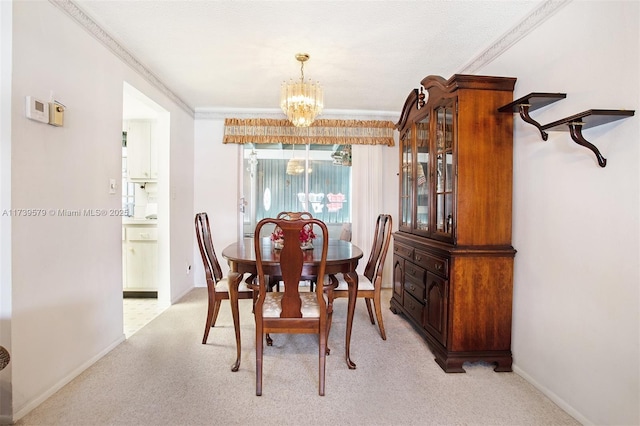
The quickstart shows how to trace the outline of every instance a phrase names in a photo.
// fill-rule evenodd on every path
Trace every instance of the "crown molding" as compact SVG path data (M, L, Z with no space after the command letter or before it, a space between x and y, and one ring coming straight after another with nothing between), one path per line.
M48 0L75 21L124 62L143 77L151 84L164 94L192 117L194 116L194 111L191 107L172 91L155 75L148 69L128 51L115 40L101 27L83 11L71 0Z
M560 9L573 0L548 0L541 5L526 17L519 23L478 56L462 67L460 73L465 74L474 74L477 70L486 65L498 57L510 47L529 33L535 28L550 17Z

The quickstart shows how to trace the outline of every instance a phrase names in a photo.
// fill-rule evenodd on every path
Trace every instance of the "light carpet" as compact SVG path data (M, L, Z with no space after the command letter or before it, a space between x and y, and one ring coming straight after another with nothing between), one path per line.
M389 309L390 290L383 291L383 311L387 340L381 340L376 326L370 324L363 301L357 301L350 354L358 369L348 370L344 358L346 299L336 299L333 324L329 341L332 353L327 359L326 396L318 397L318 359L317 338L313 335L273 335L274 347L265 347L263 396L255 396L255 333L250 300L241 300L242 362L239 372L232 373L230 368L235 358L235 343L229 303L223 302L217 325L211 331L208 344L202 346L201 341L206 312L206 288L196 288L20 420L17 425L79 425L283 425L575 425L580 424L516 373L495 373L489 364L465 364L466 374L446 374L437 365L425 342L401 315L394 315Z

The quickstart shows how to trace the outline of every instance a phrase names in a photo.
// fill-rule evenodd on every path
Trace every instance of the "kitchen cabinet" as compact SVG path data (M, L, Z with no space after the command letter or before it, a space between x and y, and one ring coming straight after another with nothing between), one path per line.
M398 123L400 156L399 229L394 235L394 282L390 310L405 315L427 342L440 366L447 372L464 372L463 363L481 361L496 364L495 371L511 371L511 325L514 249L511 244L512 201L513 121L510 115L498 113L498 108L512 101L515 78L466 75L455 75L448 80L438 76L429 76L421 81L422 89L412 91L406 101Z
M157 291L158 268L157 224L149 224L123 225L123 290L126 292L142 292Z
M126 131L127 159L127 177L129 181L136 182L152 182L157 181L158 170L157 169L157 139L155 133L155 122L150 120L129 120L124 123L124 131Z

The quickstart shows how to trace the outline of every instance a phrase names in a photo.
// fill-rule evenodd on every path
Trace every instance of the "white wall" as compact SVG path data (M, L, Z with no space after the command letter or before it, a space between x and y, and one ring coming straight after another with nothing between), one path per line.
M108 194L109 178L120 182L121 162L122 88L125 80L149 96L170 114L170 148L159 155L165 170L160 172L171 198L163 221L170 221L165 239L164 261L169 263L173 300L193 287L192 278L186 274L185 263L193 261L192 209L193 119L50 2L13 2L13 64L11 88L11 201L4 209L45 209L45 217L15 217L11 219L11 282L2 286L10 285L12 292L10 319L12 360L9 365L10 383L3 381L2 385L10 387L13 399L12 416L19 418L123 340L122 303L121 217L60 217L57 209L120 209L120 194ZM51 91L67 107L64 127L59 128L25 119L24 98L30 94L48 102ZM3 300L2 322L7 322ZM2 233L3 245L8 237Z
M228 272L228 267L221 254L224 247L236 241L239 233L238 179L239 175L238 166L240 151L239 144L222 144L224 132L224 119L197 119L195 123L194 160L194 199L191 223L191 228L194 229L194 217L197 212L207 212L210 222L213 242L217 257L224 272ZM194 281L196 286L206 286L202 260L194 237Z
M563 92L567 98L531 114L533 118L544 124L590 109L634 109L637 116L583 131L584 137L598 147L608 162L605 168L599 167L592 152L574 143L567 132L553 132L544 143L538 131L515 115L514 160L514 226L513 245L518 251L515 260L513 338L514 369L542 389L566 410L583 423L626 425L640 424L639 359L639 299L639 136L640 132L639 51L640 2L635 1L573 1L498 58L476 73L517 77L514 99L532 92Z
M170 203L170 212L159 212L158 224L161 228L167 219L170 223L170 233L169 238L164 238L165 243L169 244L170 258L163 258L163 248L166 256L167 247L159 246L159 264L170 262L170 271L171 303L175 302L193 288L194 284L192 269L194 263L193 252L193 245L195 236L193 222L194 188L193 184L194 174L194 121L193 117L174 107L171 113L171 146L167 158L165 153L159 156L159 165L165 165L159 169L160 186L163 179L168 179L168 185L163 186L169 191L168 196ZM170 176L162 175L168 168Z
M10 2L0 2L0 207L11 206L11 78L12 56L11 36L12 28L12 8ZM11 353L11 300L12 296L11 283L11 219L0 216L0 344ZM11 368L6 368L0 371L0 424L8 423L11 419L12 406L11 385Z

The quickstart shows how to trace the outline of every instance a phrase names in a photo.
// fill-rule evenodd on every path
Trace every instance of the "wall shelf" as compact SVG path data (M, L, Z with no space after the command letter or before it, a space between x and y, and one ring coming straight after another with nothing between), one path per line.
M566 93L549 93L533 92L506 105L498 109L499 112L518 113L524 121L535 126L540 132L542 138L545 142L548 138L548 134L542 129L542 125L530 117L530 112L566 98Z
M594 127L614 121L635 115L633 110L613 110L591 109L542 126L542 130L546 130L569 131L574 142L587 148L594 152L600 167L606 167L606 160L595 146L582 137L582 129Z
M595 155L600 166L605 167L607 162L596 146L586 140L582 134L582 129L597 126L628 117L633 116L635 112L634 110L625 110L591 109L553 122L548 124L542 125L530 117L530 112L566 98L566 94L562 93L551 93L533 92L508 104L503 106L498 109L499 112L508 113L513 113L518 112L524 121L535 126L539 130L544 141L548 140L548 135L547 131L569 131L574 142L591 150Z

